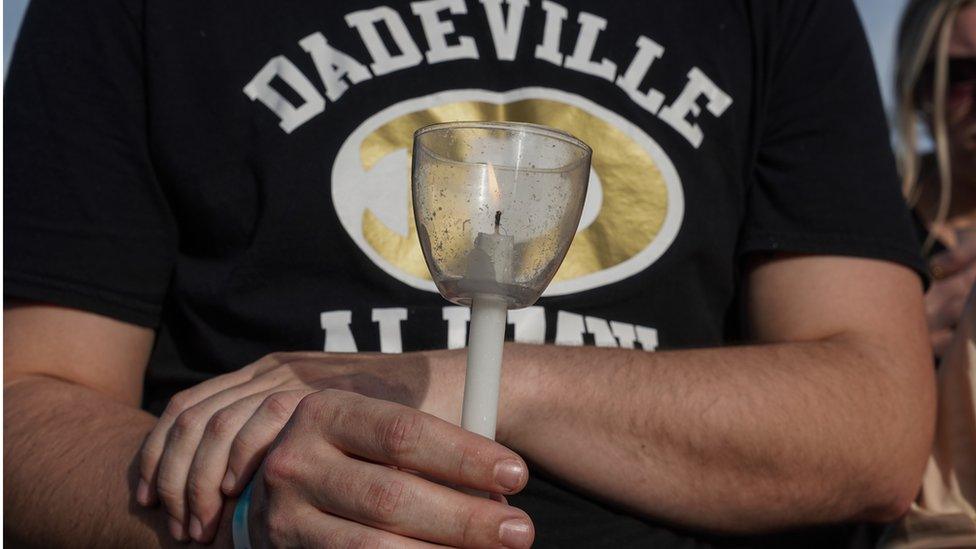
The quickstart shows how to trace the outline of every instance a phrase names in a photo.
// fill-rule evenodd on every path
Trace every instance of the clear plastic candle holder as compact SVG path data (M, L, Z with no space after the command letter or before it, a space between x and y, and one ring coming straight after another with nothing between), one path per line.
M504 299L509 309L531 306L551 281L567 252L579 224L587 188L592 151L584 142L562 131L531 124L491 122L455 122L430 125L415 132L412 163L412 192L415 220L426 263L441 294L451 302L469 306L476 297L490 296Z

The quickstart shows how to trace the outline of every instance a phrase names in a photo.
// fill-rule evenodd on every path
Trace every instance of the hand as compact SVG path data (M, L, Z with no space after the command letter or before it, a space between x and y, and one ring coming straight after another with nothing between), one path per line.
M941 358L949 345L964 308L968 296L976 282L976 237L960 239L959 246L936 255L930 264L935 279L925 296L926 314L931 342L936 356Z
M249 523L254 546L397 547L430 547L434 544L462 547L530 547L534 534L530 519L523 511L500 502L463 493L403 470L414 470L433 479L469 489L508 494L522 490L527 480L527 468L519 456L502 445L427 414L393 403L343 391L326 390L304 397L266 457L254 485Z
M415 407L454 422L459 418L463 378L463 355L448 351L395 355L366 354L280 353L269 355L238 371L216 377L175 395L144 443L141 454L138 502L147 506L161 498L170 517L170 533L178 540L210 541L218 528L224 496L238 495L257 469L269 446L304 396L328 388L338 388Z

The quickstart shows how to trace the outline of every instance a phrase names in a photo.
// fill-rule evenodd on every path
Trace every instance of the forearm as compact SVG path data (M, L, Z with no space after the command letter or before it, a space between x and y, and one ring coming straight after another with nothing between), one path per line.
M135 504L132 495L137 477L137 458L142 441L157 420L152 415L110 400L92 390L52 378L34 377L12 383L4 389L5 536L39 547L155 547L176 545L166 532L166 514L159 509L144 509Z
M905 491L921 474L931 434L931 381L902 373L915 371L898 363L918 357L893 356L881 347L834 338L817 342L657 353L611 349L514 346L507 347L499 438L550 473L595 495L643 514L692 526L727 531L757 531L855 518L887 518L915 495Z

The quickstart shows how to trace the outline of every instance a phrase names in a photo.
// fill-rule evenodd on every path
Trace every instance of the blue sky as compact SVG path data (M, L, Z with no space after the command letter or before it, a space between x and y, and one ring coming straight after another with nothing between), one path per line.
M4 73L5 75L15 37L28 2L28 0L3 0L3 51Z
M867 32L877 68L886 105L890 107L892 99L894 68L894 52L899 18L908 0L855 0Z
M907 0L854 0L860 11L868 33L878 69L886 104L890 105L891 95L890 91L893 67L892 58L898 18ZM8 63L17 30L29 0L3 0L3 52L4 74ZM83 0L67 0L71 1L85 1Z

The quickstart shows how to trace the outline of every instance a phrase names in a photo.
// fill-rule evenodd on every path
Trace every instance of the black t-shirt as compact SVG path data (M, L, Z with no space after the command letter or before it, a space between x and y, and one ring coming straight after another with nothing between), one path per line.
M535 307L511 313L508 337L521 341L636 348L644 351L723 345L740 335L740 267L745 254L772 252L855 255L890 260L921 269L911 223L900 198L870 56L854 8L848 0L712 0L589 2L578 0L436 0L413 2L106 0L61 3L32 1L9 73L5 101L5 294L61 304L170 332L180 365L153 364L147 377L146 406L157 410L173 392L207 377L239 368L274 350L400 351L463 346L468 312L442 300L427 279L408 202L408 151L413 130L430 122L460 119L504 119L539 123L567 130L594 147L594 173L580 231L556 279ZM773 538L717 539L644 521L581 497L551 479L534 478L524 495L512 499L535 518L539 546L678 546L783 544L840 546L850 541L853 525Z

